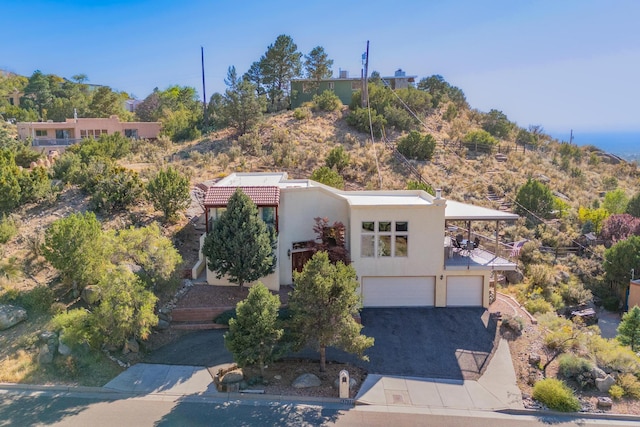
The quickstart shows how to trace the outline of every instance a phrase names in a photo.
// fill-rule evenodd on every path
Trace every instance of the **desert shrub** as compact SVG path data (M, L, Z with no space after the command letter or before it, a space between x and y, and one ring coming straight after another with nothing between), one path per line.
M621 399L624 395L624 389L620 386L616 384L613 384L609 390L609 395L610 395L612 399L617 400Z
M52 320L52 325L55 331L59 332L63 339L64 343L72 347L78 347L85 344L92 345L95 341L95 337L92 333L93 329L91 326L91 313L84 309L74 309L67 312L64 312L54 316Z
M296 120L306 120L311 118L312 117L312 113L310 109L305 107L298 107L293 111L293 115Z
M544 404L551 409L552 409L564 412L574 412L580 410L581 406L580 403L570 388L560 380L551 378L547 378L537 382L534 386L533 393L533 398Z
M620 301L618 297L614 295L609 295L603 299L603 305L606 310L617 312L620 308Z
M323 166L313 171L311 175L310 179L332 187L340 189L344 189L344 179L338 173L338 172L325 166Z
M592 295L591 291L585 288L584 284L572 277L568 283L564 283L559 286L559 292L565 304L570 305L579 305L591 300L592 299Z
M316 109L323 111L334 111L338 110L342 107L342 103L339 98L334 92L329 90L325 90L325 91L318 95L314 95L313 100Z
M91 200L91 206L95 210L110 212L122 210L130 206L137 201L141 199L144 191L142 184L137 172L121 167L113 167L110 173L97 182Z
M335 147L330 151L325 160L325 165L329 168L334 168L339 172L349 165L350 161L350 156L344 149L341 145Z
M259 134L255 129L238 137L238 143L242 149L247 153L252 155L261 156L263 155L262 145Z
M388 126L392 127L400 131L408 131L415 126L417 122L415 118L408 113L405 109L397 106L387 105L384 110L384 118L386 119Z
M471 150L477 151L478 150L491 152L497 144L497 140L493 136L487 132L483 130L474 130L467 133L463 138L463 142L464 146Z
M542 298L533 298L535 299L530 299L525 302L525 309L530 313L534 314L538 313L543 314L548 312L553 311L553 307L551 303Z
M0 244L3 244L9 241L12 237L16 235L18 231L18 222L14 217L10 216L3 215L0 221Z
M523 319L519 316L504 315L502 319L502 325L507 328L518 334L520 334L524 328L524 323Z
M231 162L235 161L242 156L242 150L239 144L235 143L234 142L227 152L228 157Z
M236 318L236 312L235 307L234 309L228 310L224 312L217 316L213 319L214 323L228 326L229 324L229 320L233 318Z
M54 302L51 306L49 310L50 313L54 316L65 312L67 308L65 304L61 302Z
M430 134L423 135L416 131L411 131L408 135L400 139L397 147L398 151L408 158L419 160L429 160L432 158L436 144L435 138Z
M407 190L422 190L432 195L433 196L435 196L435 191L432 186L421 181L414 180L410 180L408 181L407 182Z
M586 385L591 385L594 383L586 378L591 378L583 374L588 373L593 369L593 363L590 361L572 354L563 354L559 360L559 371L564 378L574 380L580 384L583 389Z
M19 304L29 311L40 313L48 313L54 301L54 295L52 290L47 285L38 285L32 289L21 294L18 300Z
M617 384L624 390L624 394L633 398L638 399L640 398L640 382L636 376L630 373L626 373L619 376L617 380Z
M364 108L357 108L346 117L346 122L359 131L365 133L370 133L370 122L368 109ZM371 127L372 127L374 136L379 137L382 135L382 131L387 123L386 119L381 115L372 110L371 111Z
M632 373L636 373L640 372L640 359L629 347L623 346L615 339L605 339L598 335L590 335L587 344L588 351L594 358L598 366L608 372Z

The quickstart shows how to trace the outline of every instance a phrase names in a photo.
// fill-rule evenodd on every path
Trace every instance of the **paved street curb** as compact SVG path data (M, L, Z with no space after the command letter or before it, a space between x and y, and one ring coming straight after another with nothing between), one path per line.
M541 418L547 416L571 418L577 419L584 418L598 420L636 421L640 421L640 416L636 415L632 415L612 413L602 413L580 412L563 412L551 410L519 409L507 409L505 410L499 410L495 412L513 415L525 415L539 417Z

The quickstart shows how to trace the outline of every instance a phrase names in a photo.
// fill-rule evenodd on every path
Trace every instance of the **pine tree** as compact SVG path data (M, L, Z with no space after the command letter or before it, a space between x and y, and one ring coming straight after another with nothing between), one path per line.
M357 314L361 305L360 297L356 292L358 285L354 268L341 262L331 263L326 252L317 252L305 266L302 272L294 274L295 287L290 297L289 304L292 314L292 327L299 346L310 345L320 352L320 369L323 373L326 368L326 346L335 346L349 352L358 354L364 361L369 359L362 353L374 344L374 339L361 334L362 326L355 321L353 316Z
M217 279L227 274L231 283L238 283L241 288L245 282L251 282L259 279L273 272L275 268L276 258L274 252L276 245L275 231L269 228L259 216L257 207L241 189L237 189L228 202L226 211L214 222L212 231L207 234L202 250L208 261L208 268L217 274Z
M268 289L259 281L249 291L247 298L236 305L236 318L229 321L229 330L224 336L226 348L233 354L234 360L241 367L255 364L259 366L261 374L264 378L264 367L279 356L276 351L278 341L283 337L283 329L277 327L278 310L280 305L279 297L270 293Z
M617 337L616 337L621 344L630 346L634 352L640 351L640 307L635 306L629 311L623 315L622 320L617 330Z
M168 220L175 218L177 212L188 207L191 199L189 191L189 179L172 167L160 170L157 174L147 185L147 192L149 200L153 203L155 209L162 211L165 219Z

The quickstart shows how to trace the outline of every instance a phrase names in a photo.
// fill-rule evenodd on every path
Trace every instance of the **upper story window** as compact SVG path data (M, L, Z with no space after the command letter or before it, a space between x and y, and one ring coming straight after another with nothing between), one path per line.
M362 89L362 82L360 81L352 81L351 83L352 91L356 91Z
M35 136L38 137L46 137L47 135L47 130L35 130Z
M363 221L361 229L361 257L375 257L379 258L388 257L408 257L408 221Z

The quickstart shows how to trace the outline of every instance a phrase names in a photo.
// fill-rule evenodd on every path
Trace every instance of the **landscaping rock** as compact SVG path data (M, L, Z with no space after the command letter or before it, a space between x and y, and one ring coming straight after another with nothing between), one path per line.
M170 315L161 311L161 312L158 313L158 316L159 320L163 320L167 322L170 322L172 319Z
M60 338L58 342L58 352L60 355L67 356L71 354L72 352L71 348L64 343L61 338Z
M49 345L45 344L42 344L39 351L38 358L38 363L41 365L51 364L53 362L54 354L54 353L50 351Z
M598 401L597 404L598 408L605 409L611 409L612 407L613 402L611 398L609 397L603 396L605 397L598 397Z
M40 333L39 337L40 341L43 345L47 345L52 356L56 354L58 350L58 344L59 340L58 336L55 332L49 331L45 331Z
M28 318L26 310L22 307L9 305L0 305L0 330L4 330L12 327Z
M610 375L608 375L604 378L596 378L595 382L597 389L601 392L608 392L611 387L611 386L615 384L615 379Z
M317 387L321 385L321 381L316 375L309 373L305 373L296 378L291 385L295 388L304 388Z
M240 370L237 370L226 373L220 380L221 385L222 384L226 384L239 383L243 380L244 376L242 371Z
M133 353L138 353L140 349L139 344L135 338L132 338L125 343L123 350L123 354L126 354L130 352Z
M599 378L602 379L606 377L607 375L603 370L598 367L594 367L591 371L591 376L595 379Z
M93 285L89 285L84 288L81 293L81 297L83 301L87 304L92 306L96 304L100 301L101 297L101 291L99 287Z
M541 356L538 354L533 353L529 355L529 364L537 366L541 361Z
M156 329L160 330L164 330L169 329L170 325L171 324L167 321L163 319L159 319L157 326L156 324Z
M524 278L523 274L521 272L517 271L505 271L504 274L506 280L511 284L517 284L522 282Z

